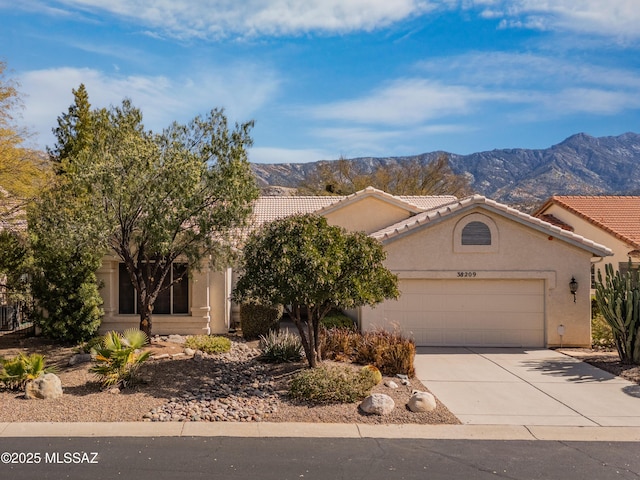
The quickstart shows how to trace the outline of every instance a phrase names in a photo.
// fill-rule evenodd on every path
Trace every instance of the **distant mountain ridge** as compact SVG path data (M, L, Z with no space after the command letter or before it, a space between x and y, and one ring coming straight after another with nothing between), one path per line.
M467 175L475 192L504 203L528 210L552 195L640 194L640 134L630 132L618 136L596 137L581 133L572 136L560 143L545 149L504 149L461 155L445 152L432 152L413 156L373 158L369 157L350 159L371 171L381 165L392 164L416 158L423 162L428 162L445 153L449 156L454 173ZM296 187L318 164L326 161L308 163L251 164L261 186Z

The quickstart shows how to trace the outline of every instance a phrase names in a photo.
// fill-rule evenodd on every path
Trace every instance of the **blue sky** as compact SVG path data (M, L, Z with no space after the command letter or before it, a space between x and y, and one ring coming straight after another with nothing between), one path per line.
M640 131L640 0L117 0L0 0L0 55L21 85L24 101L22 123L34 131L33 145L40 148L53 143L51 130L72 101L71 90L84 82L94 107L119 104L126 96L143 111L145 126L157 132L175 120L184 122L215 107L224 107L230 121L256 120L250 159L255 162L301 162L344 157L409 155L439 150L462 154L499 148L546 148L579 131L600 137Z

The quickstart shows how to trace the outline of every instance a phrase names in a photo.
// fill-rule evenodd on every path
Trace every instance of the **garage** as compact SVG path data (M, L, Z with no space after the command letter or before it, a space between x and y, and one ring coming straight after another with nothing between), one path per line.
M462 346L545 347L545 308L544 279L524 280L422 279L402 279L398 285L402 294L398 300L385 302L374 309L372 321L380 327L398 329L404 334L414 339L418 346Z

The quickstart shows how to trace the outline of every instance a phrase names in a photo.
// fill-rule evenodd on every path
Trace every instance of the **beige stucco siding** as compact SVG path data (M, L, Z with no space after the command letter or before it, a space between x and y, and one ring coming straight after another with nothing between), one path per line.
M398 206L374 197L366 197L360 200L328 212L324 215L327 219L328 223L332 225L338 225L350 231L363 231L369 234L376 231L410 217L410 212L405 209Z
M387 266L402 279L440 279L449 281L449 287L455 290L455 281L478 282L497 280L536 280L544 283L544 316L545 346L559 345L561 340L558 334L558 325L564 325L565 333L562 341L564 345L590 345L590 299L589 295L590 267L590 253L567 243L497 214L477 209L413 231L409 234L386 243ZM466 215L475 214L486 216L499 235L491 240L499 247L491 252L456 252L455 234L456 226ZM569 290L570 276L574 276L580 285L575 304ZM364 329L375 327L367 323L373 314L368 308L361 311L361 322Z

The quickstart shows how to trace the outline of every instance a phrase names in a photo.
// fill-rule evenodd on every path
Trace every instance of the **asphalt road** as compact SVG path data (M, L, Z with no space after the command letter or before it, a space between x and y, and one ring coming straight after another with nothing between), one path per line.
M350 479L382 480L403 479L546 479L578 480L638 479L640 475L640 443L532 441L447 440L407 440L365 439L180 437L142 438L121 437L117 438L0 438L0 480L65 479L99 480L120 478L142 480L176 479L279 480Z

